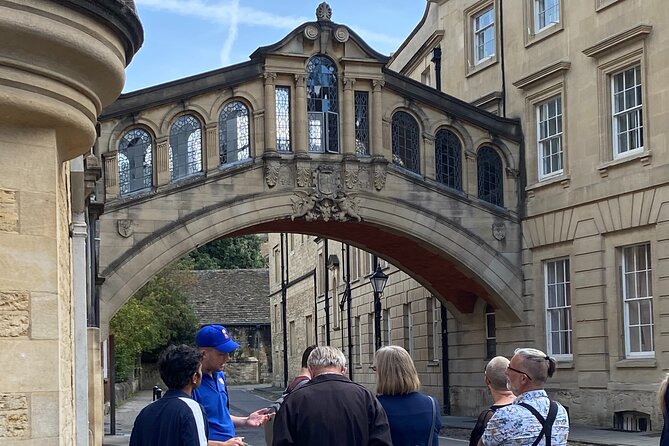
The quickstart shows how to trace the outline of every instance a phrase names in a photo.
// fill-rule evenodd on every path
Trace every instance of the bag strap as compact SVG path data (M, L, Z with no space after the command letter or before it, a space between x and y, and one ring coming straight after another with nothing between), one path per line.
M537 446L544 435L546 439L545 446L551 446L552 427L556 418L558 408L556 402L550 401L549 411L546 419L532 406L526 403L518 403L518 405L524 407L532 413L542 426L542 429L532 446Z
M430 396L427 397L430 398L432 405L432 423L428 440L427 446L432 446L433 443L434 433L436 423L437 411L436 402L434 398Z

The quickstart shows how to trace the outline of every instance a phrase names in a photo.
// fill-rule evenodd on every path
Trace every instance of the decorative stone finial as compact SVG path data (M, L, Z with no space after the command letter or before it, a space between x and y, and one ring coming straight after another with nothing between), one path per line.
M332 10L330 6L325 2L322 2L317 8L316 12L316 16L318 21L330 21L331 19L332 14Z

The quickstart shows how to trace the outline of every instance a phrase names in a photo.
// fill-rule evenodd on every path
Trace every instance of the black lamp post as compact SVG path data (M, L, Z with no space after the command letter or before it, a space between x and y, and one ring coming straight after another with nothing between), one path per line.
M373 289L374 297L375 333L375 350L378 350L381 346L381 306L380 295L382 294L388 280L388 276L382 272L381 267L377 264L374 274L369 278Z

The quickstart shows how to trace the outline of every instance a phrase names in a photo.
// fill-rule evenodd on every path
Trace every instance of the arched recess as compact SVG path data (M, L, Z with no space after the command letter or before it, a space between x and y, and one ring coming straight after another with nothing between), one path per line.
M153 121L141 116L139 117L127 117L121 120L115 125L107 142L107 147L103 149L106 152L112 152L118 149L118 145L120 140L126 131L134 127L144 127L152 136L155 141L159 134L158 132L159 126Z
M234 97L223 103L218 115L218 144L219 162L222 167L236 162L245 160L254 156L254 152L255 142L253 137L254 133L253 111L248 102L242 98Z
M186 105L179 103L166 112L160 124L160 136L169 136L170 129L175 120L180 116L184 114L191 114L197 117L200 121L204 129L209 123L216 122L217 117L212 121L211 117L203 107L195 103L190 103Z
M409 273L419 282L442 300L449 302L463 312L472 312L478 296L483 298L505 313L510 320L520 320L523 313L522 294L522 279L520 269L466 228L406 201L368 196L358 211L364 223L292 220L285 218L292 213L292 193L282 192L259 196L236 197L196 211L141 240L108 264L101 264L105 281L101 289L101 318L104 323L142 286L163 268L192 250L217 238L257 232L293 232L319 235L343 241L384 256Z

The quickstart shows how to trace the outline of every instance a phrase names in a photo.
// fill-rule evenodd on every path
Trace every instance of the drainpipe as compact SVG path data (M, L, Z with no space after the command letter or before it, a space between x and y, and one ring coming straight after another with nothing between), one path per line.
M346 250L345 254L346 262L346 286L345 291L347 310L347 324L348 346L349 379L353 380L353 368L352 364L353 358L353 353L351 321L351 297L350 274L350 245L346 243Z
M433 56L431 60L434 64L435 68L435 88L439 91L441 91L441 49L439 45L432 50Z
M448 316L446 307L442 304L440 307L441 313L441 325L442 335L441 339L442 343L442 377L443 399L443 411L445 415L450 415L451 410L450 405L449 361L448 348L448 335L447 316Z
M287 292L287 257L287 250L284 249L284 242L286 239L286 234L281 232L280 237L281 267L281 291L282 317L283 339L284 381L284 388L287 387L288 373L288 353L287 330L287 316L286 312L287 308L286 302Z
M317 281L317 277L316 270L314 270L313 279L313 289L314 311L314 315L313 319L314 327L313 326L314 331L314 335L315 345L319 345L318 342L318 304Z
M502 80L502 117L506 117L506 92L505 69L504 46L503 15L503 4L502 0L499 0L500 22L500 65Z
M326 337L326 345L330 345L331 341L330 336L330 329L329 306L329 271L327 263L329 256L328 250L328 246L329 242L327 238L324 241L324 259L323 257L324 265L324 283L324 309L325 315Z

